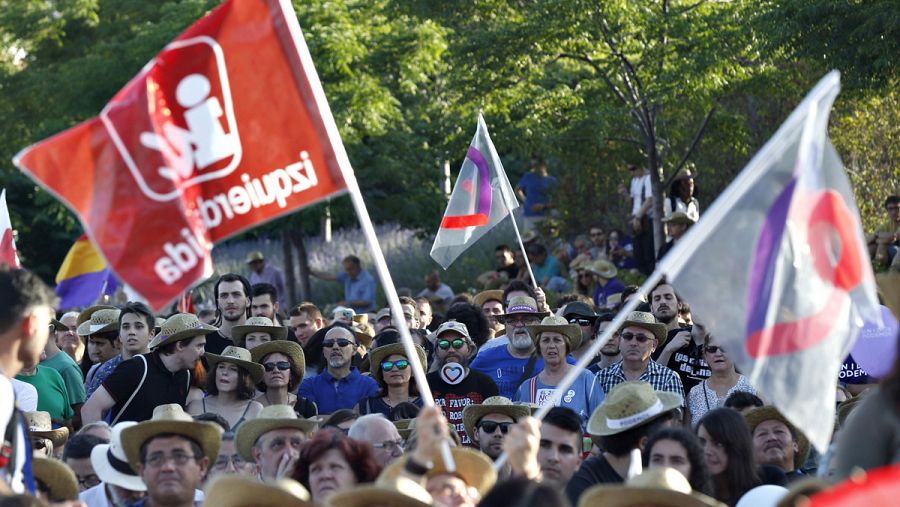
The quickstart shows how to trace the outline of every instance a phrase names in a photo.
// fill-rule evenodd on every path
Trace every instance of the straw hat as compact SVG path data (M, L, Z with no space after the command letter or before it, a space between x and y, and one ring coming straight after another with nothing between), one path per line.
M232 327L232 338L235 343L243 343L247 334L252 333L268 333L272 340L283 340L287 339L288 329L282 326L276 326L268 317L257 316L246 319L245 324Z
M670 216L663 219L662 222L667 223L689 225L693 225L696 221L685 213L680 211L675 211Z
M507 316L514 315L534 315L542 318L550 314L547 312L542 312L538 310L538 306L535 299L527 296L514 296L509 301L506 308L506 313L498 315L497 317L500 322L504 322Z
M763 406L754 408L747 412L744 417L752 436L757 426L765 421L774 420L781 422L796 436L798 447L798 452L794 454L794 465L795 469L800 469L807 458L810 448L810 443L806 436L783 415L778 409L773 406Z
M475 426L483 417L489 414L495 413L508 415L515 421L531 415L531 411L529 407L514 404L508 398L500 396L493 396L484 400L482 404L475 404L466 406L463 411L463 421L466 433L471 439L475 432Z
M325 505L331 507L366 507L372 505L389 505L393 507L429 507L433 505L433 500L430 494L418 483L406 477L400 477L393 481L380 481L373 484L368 484L354 487L350 489L335 493L328 498Z
M275 341L267 342L257 346L250 351L252 361L260 364L265 357L272 353L277 352L289 357L294 366L293 372L300 377L297 380L298 385L303 379L305 372L305 355L300 345L292 341L284 340L277 340Z
M96 305L88 308L84 310L77 314L76 322L76 326L79 326L85 322L89 321L92 315L98 311L104 309L116 310L117 308L115 306L107 305Z
M483 453L474 449L453 446L450 450L457 469L453 472L448 472L442 457L434 461L433 467L424 475L428 478L447 473L457 476L465 482L467 486L476 488L483 497L497 481L497 473L493 467L492 461ZM409 456L405 456L395 460L384 469L377 481L392 481L401 476Z
M258 480L238 475L222 475L215 479L207 486L203 505L214 507L261 507L312 506L309 492L299 483L291 479L286 478L275 481L262 482Z
M112 427L110 443L97 445L91 451L90 459L93 468L98 477L104 482L133 491L146 491L146 486L129 463L122 446L121 433L125 429L139 424L133 421L126 421L117 424Z
M96 308L85 321L78 324L76 334L80 336L88 336L93 334L114 331L118 331L118 323L120 310L113 308ZM87 312L86 311L79 314L79 319Z
M621 326L620 332L628 327L638 327L650 331L658 341L660 343L665 342L668 332L665 324L659 323L653 314L648 312L643 312L635 311L630 313L628 317Z
M372 346L372 342L374 337L374 328L367 324L364 325L356 322L353 322L350 327L358 343L362 345L368 349Z
M264 254L260 251L253 251L248 254L246 259L246 263L248 264L259 261L264 261L265 259Z
M474 304L480 307L485 303L489 301L497 301L503 304L503 290L485 290L475 295L474 300Z
M596 274L604 278L611 279L617 275L617 270L616 266L607 260L599 259L590 264L585 267L586 270Z
M553 315L544 318L539 325L526 326L527 331L534 341L535 345L539 349L538 345L541 333L546 332L554 332L562 334L566 340L569 348L568 353L576 349L582 344L582 334L580 326L576 324L569 324L565 318Z
M45 438L51 440L55 448L63 445L67 440L69 435L69 431L67 427L62 427L55 429L52 428L52 420L50 414L44 411L36 411L34 412L27 412L24 414L29 435L41 438Z
M364 325L369 325L368 319L368 315L367 313L363 313L361 314L357 314L353 316L351 320L356 323Z
M200 445L204 455L212 460L216 459L219 449L222 429L219 425L208 422L197 422L177 404L166 404L155 407L151 419L130 427L123 429L121 433L121 443L129 463L137 471L140 460L140 448L147 442L159 435L168 434L174 434L184 436L194 441Z
M255 461L251 450L259 438L267 432L277 429L296 429L308 434L316 429L317 423L303 418L299 418L290 405L270 405L263 409L256 418L248 420L238 427L235 437L235 444L241 458L251 463Z
M402 343L394 343L382 346L374 349L369 352L370 366L370 370L374 378L377 378L381 370L381 363L386 358L392 355L398 354L407 357L407 353ZM419 360L424 369L427 365L426 353L423 348L418 345L414 345Z
M401 437L405 440L408 440L412 433L415 428L414 419L401 419L390 421L393 423Z
M603 485L591 487L582 494L577 506L584 507L599 505L606 507L633 507L649 505L664 507L726 507L723 503L697 492L693 492L689 482L681 473L671 468L664 467L649 469L632 478L623 486L609 486Z
M205 356L209 364L209 371L214 371L219 362L226 362L234 364L246 370L249 374L254 385L262 380L264 369L262 365L252 360L250 351L244 348L233 346L228 346L223 351L221 355L206 353Z
M58 502L79 500L79 487L77 477L70 467L57 459L40 457L36 456L32 458L32 471L35 479L46 485L49 490L48 497L51 502Z
M662 391L655 391L649 383L642 381L627 381L614 386L606 396L603 402L593 413L589 419L587 426L587 433L597 436L615 435L646 423L683 404L683 398L678 394Z
M159 332L152 340L149 345L149 349L154 349L167 344L193 338L197 336L205 335L214 331L218 331L216 327L203 323L195 315L186 313L179 313L168 318L162 326Z

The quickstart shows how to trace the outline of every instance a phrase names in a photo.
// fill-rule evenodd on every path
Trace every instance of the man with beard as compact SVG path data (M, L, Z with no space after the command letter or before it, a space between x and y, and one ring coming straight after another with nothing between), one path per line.
M280 308L277 289L273 285L266 283L258 283L251 286L252 295L250 307L251 316L256 317L260 316L265 317L272 321L277 326L281 326L282 324L278 317L278 312ZM287 339L296 342L297 340L292 330L288 326Z
M219 329L208 334L206 341L206 352L219 355L223 352L226 347L236 345L232 340L232 330L234 326L244 325L246 320L250 315L250 309L252 289L250 283L242 276L231 272L220 277L214 286L214 294L218 316L216 323Z
M596 373L605 368L621 360L621 356L618 332L614 332L612 336L601 349L596 362L588 368L592 373ZM596 324L596 338L602 336L616 315L612 313L604 313L598 316Z
M650 293L650 298L651 312L658 322L665 325L667 332L680 329L680 325L678 320L679 304L679 300L673 286L665 281L661 281Z
M437 406L441 408L444 416L461 438L463 445L469 445L471 441L463 422L463 412L466 406L480 404L487 398L498 395L498 389L492 378L485 374L469 369L469 361L474 351L475 346L465 325L453 320L442 323L436 332L433 371L427 374L426 378Z
M300 386L299 395L316 403L320 414L330 414L341 409L353 409L361 400L378 395L379 387L376 381L370 377L361 375L357 368L352 366L352 359L358 344L355 334L347 327L336 325L327 331L322 342L322 349L327 368L318 375L305 378Z
M294 335L297 342L305 349L307 342L316 332L324 327L324 323L321 311L317 306L311 303L302 303L290 309L289 316L289 326Z

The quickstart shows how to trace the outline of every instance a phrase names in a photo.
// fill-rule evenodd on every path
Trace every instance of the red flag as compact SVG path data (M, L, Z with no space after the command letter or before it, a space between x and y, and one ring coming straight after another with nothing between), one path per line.
M193 300L192 296L194 291L189 290L181 294L177 306L177 311L180 313L194 313Z
M228 0L195 23L165 48L107 104L99 116L23 150L13 161L27 174L75 210L92 240L118 276L156 308L162 308L202 277L212 275L211 244L254 226L311 204L346 189L334 149L340 141L289 0Z
M5 188L0 193L0 266L5 265L15 268L21 267L18 257L13 235L13 231L6 201Z

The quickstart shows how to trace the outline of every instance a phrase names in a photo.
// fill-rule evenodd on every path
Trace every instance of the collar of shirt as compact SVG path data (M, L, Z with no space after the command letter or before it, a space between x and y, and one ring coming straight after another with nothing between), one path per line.
M356 367L351 367L350 372L348 375L340 379L334 377L327 369L320 374L326 381L330 383L343 382L350 382L361 376L361 375Z

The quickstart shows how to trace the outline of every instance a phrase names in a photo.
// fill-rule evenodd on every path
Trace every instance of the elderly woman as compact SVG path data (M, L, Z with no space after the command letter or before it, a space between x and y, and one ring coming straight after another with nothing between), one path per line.
M276 340L286 340L288 330L286 327L276 326L269 318L258 316L247 319L244 325L234 326L232 332L232 338L238 346L246 349L251 350L259 345Z
M542 406L553 402L553 394L556 387L574 366L568 364L566 358L569 353L580 346L582 339L581 329L578 325L570 324L562 317L548 316L543 319L540 325L526 327L529 334L535 342L535 346L544 363L543 371L536 376L522 383L514 397L515 401L531 403ZM588 419L595 409L600 406L604 398L604 393L595 376L584 369L573 384L561 397L557 404L573 410L581 417L583 429Z
M704 339L703 350L703 356L711 371L711 376L691 389L688 396L688 403L693 427L710 410L724 406L725 400L734 392L746 392L756 395L756 391L743 375L737 373L734 364L716 338L708 334Z
M257 384L257 389L262 392L254 399L265 407L280 404L291 405L300 416L309 418L318 414L316 404L305 398L295 395L296 390L302 381L305 373L305 357L302 348L295 342L284 340L276 340L261 344L250 351L253 361L262 365L264 369L262 381Z
M348 489L360 484L372 482L376 479L380 471L371 445L349 438L338 430L331 428L323 428L314 435L312 439L304 443L292 477L302 484L310 492L312 501L322 506L329 497L339 491Z
M186 409L192 416L211 412L219 415L227 421L231 430L235 430L245 421L256 417L263 408L261 404L253 399L255 392L254 385L263 378L263 366L252 361L250 351L240 347L229 346L219 355L209 353L205 354L212 373L206 376L206 386L207 397L190 402Z
M380 413L390 420L394 420L393 413L395 407L402 402L410 402L420 407L422 403L415 385L415 381L412 377L412 369L405 350L402 343L392 343L373 349L369 354L372 377L376 380L380 389L378 395L360 401L358 408L360 414ZM420 364L426 366L426 356L423 347L415 345Z

